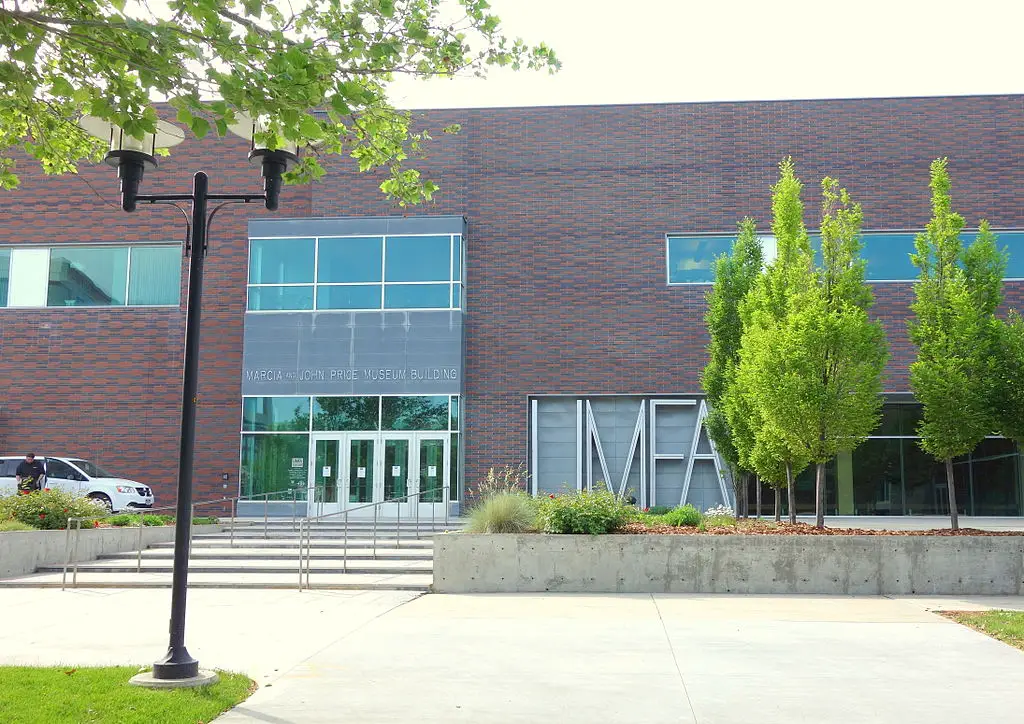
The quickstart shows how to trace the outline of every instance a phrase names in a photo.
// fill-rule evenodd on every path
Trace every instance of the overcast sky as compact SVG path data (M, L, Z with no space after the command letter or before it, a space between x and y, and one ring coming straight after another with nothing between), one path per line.
M1024 0L490 0L508 35L549 43L559 55L564 68L555 76L534 72L492 71L489 80L465 79L422 81L398 80L392 87L392 102L403 108L436 108L546 105L1024 93Z

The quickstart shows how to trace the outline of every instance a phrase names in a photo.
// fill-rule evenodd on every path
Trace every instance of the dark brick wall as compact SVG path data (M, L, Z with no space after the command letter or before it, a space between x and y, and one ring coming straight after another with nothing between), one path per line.
M424 123L437 132L419 169L443 187L434 202L414 209L394 209L378 191L379 177L357 174L347 159L330 159L327 175L311 189L288 189L289 202L279 216L457 213L469 219L466 410L467 478L475 481L490 465L527 460L527 396L534 394L675 394L696 392L704 356L703 287L666 287L664 237L667 232L730 232L743 215L752 215L768 230L771 188L779 159L791 154L804 181L807 223L817 225L820 177L835 175L864 206L866 228L920 228L929 218L928 166L935 157L949 155L956 206L972 226L983 216L996 226L1024 228L1024 96L992 97L462 110L427 113ZM98 314L63 310L35 312L0 311L0 375L10 383L0 414L0 445L8 450L74 448L129 474L159 481L158 491L173 478L182 316L176 312L117 310ZM217 220L204 303L203 405L199 444L200 492L213 493L222 470L237 475L240 353L245 274L245 210L232 210ZM181 226L174 210L141 209L134 220L103 206L80 179L42 179L30 173L22 190L0 197L7 242L175 238ZM892 352L887 390L906 390L906 365L913 352L904 335L911 285L876 284L876 312L889 329ZM188 170L199 167L199 149L220 161L243 157L241 144L208 141L188 144L146 181L146 189L186 190ZM214 170L216 189L255 190L259 175L240 162ZM114 202L114 178L106 169L82 174ZM20 351L25 340L46 339L46 362ZM23 205L43 191L66 200L60 210L46 204ZM1024 282L1007 285L1008 304L1024 308ZM457 137L438 132L452 121L463 125ZM136 381L133 395L111 379ZM95 397L100 388L121 395ZM76 321L88 316L90 332ZM69 407L77 420L66 424Z

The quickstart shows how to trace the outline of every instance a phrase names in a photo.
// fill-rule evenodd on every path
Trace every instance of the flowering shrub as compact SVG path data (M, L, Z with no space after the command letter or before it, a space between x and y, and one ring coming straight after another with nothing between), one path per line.
M539 501L538 523L542 531L549 533L566 534L601 534L613 532L634 519L637 514L637 510L611 491L606 489L583 491L560 495L552 495Z
M736 522L735 512L729 506L723 505L719 505L705 511L703 523L708 527L734 526Z
M529 474L521 463L517 465L506 465L500 468L490 468L484 479L475 486L469 485L467 491L470 498L483 499L495 495L518 492L525 494L528 490Z
M14 495L0 498L0 521L15 520L38 529L50 530L66 528L69 517L80 517L94 519L104 518L108 513L105 508L89 499L58 490L44 490L25 495ZM83 527L90 527L91 524L83 523Z

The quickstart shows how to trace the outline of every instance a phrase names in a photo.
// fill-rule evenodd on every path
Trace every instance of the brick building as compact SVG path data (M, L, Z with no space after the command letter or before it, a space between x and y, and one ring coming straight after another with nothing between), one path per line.
M805 220L812 230L817 225L821 176L835 176L864 207L868 272L890 343L886 412L877 436L829 466L828 511L844 513L943 514L943 471L920 452L912 438L916 409L907 393L907 365L914 352L905 333L914 272L905 253L929 217L928 166L935 157L949 156L955 204L972 228L986 217L1011 253L1006 305L1024 309L1024 96L976 97L482 109L426 112L428 128L461 123L459 135L437 134L418 168L442 187L434 202L412 209L394 209L378 190L379 177L357 173L347 158L326 159L327 174L309 187L286 187L279 213L236 205L219 213L212 224L205 285L196 471L197 499L270 493L279 501L306 498L328 510L420 491L421 506L458 498L493 465L524 463L538 493L608 480L646 505L688 501L706 507L730 498L701 425L700 373L705 357L704 302L711 259L729 246L738 219L749 214L770 235L770 192L780 158L792 155L805 185ZM83 168L79 177L46 177L24 160L21 188L0 195L0 452L80 455L154 488L159 504L173 501L186 283L178 260L185 224L177 209L154 205L126 215L117 207L116 180L108 167ZM247 165L243 141L209 138L180 145L143 181L143 193L187 192L193 170L210 172L212 192L258 192L259 174ZM1017 516L1023 512L1020 454L1013 442L992 438L955 465L964 513ZM809 478L797 485L801 511L813 507Z

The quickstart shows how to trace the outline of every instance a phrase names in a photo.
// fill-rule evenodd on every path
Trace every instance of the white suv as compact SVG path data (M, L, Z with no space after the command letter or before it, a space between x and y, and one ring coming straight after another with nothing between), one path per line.
M91 498L113 512L153 508L154 498L150 487L133 481L114 477L93 463L79 458L49 457L37 459L44 463L45 477L42 487L61 490ZM16 469L25 457L0 456L0 495L10 495L16 492Z

